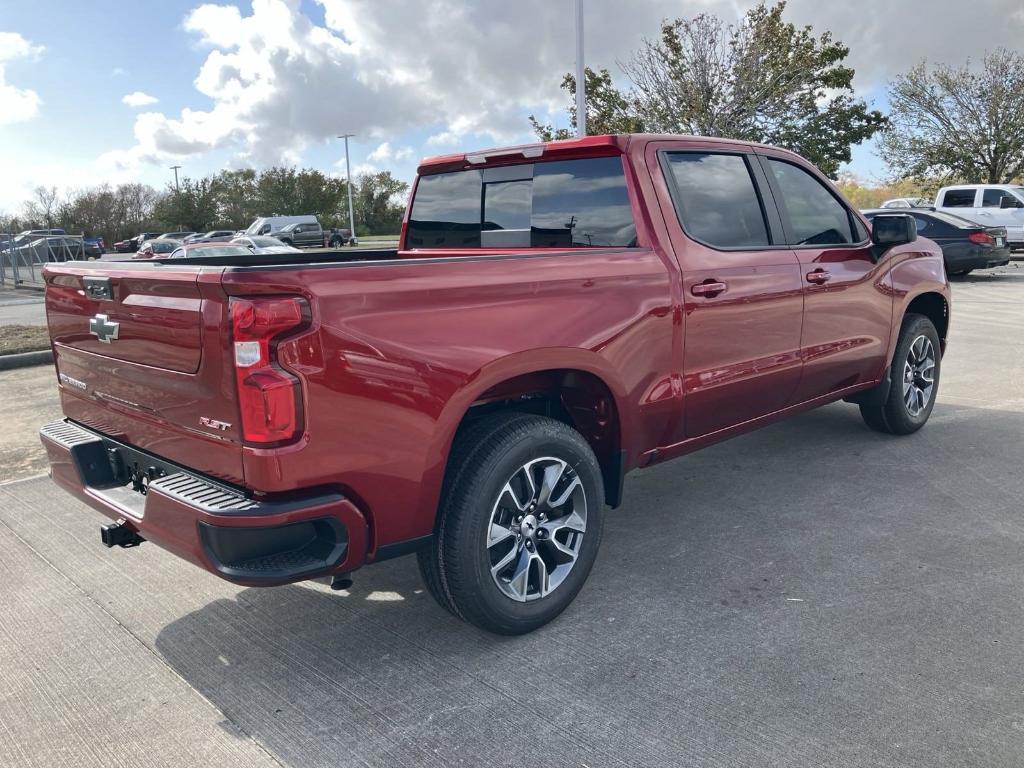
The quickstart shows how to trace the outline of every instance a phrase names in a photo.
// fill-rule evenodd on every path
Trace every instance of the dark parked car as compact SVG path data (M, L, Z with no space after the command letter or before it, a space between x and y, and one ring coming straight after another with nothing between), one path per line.
M919 234L936 242L942 250L947 275L964 276L976 269L983 269L1006 265L1010 258L1010 250L1007 238L1007 230L1003 227L987 227L946 212L932 210L911 209L903 211L913 218ZM892 209L865 211L864 215L871 221L878 214L892 214Z
M187 238L196 234L198 234L192 231L182 231L178 232L166 232L159 235L159 238L176 240L182 242Z
M149 240L159 238L161 233L157 232L144 232L122 241L115 242L114 246L116 253L134 253L138 251L143 243Z
M325 243L324 231L318 222L297 222L286 225L278 230L272 231L269 235L288 245L298 247L324 247Z

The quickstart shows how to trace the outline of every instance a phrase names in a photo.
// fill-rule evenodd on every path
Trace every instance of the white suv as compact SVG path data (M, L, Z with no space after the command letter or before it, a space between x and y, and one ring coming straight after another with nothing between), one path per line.
M1024 247L1024 187L1016 185L962 185L943 187L938 191L935 201L935 209L956 215L985 226L1001 226L1006 228L1008 244L1016 248Z

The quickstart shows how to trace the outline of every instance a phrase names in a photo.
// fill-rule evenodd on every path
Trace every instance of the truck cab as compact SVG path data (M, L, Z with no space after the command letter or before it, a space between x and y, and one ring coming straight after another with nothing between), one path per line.
M1024 187L1019 185L983 184L949 186L941 188L936 195L935 204L936 209L960 216L981 225L988 227L1002 227L1006 229L1008 241L1013 248L1024 247Z

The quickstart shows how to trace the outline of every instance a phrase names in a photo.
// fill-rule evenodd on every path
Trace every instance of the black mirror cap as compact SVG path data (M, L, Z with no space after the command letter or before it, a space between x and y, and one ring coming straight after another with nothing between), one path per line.
M873 245L889 248L913 242L917 239L917 229L916 224L912 216L905 214L880 214L873 217L871 237Z

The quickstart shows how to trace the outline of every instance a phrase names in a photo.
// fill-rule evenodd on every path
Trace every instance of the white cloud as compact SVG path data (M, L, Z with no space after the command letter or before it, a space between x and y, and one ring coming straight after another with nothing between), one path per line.
M139 107L151 105L158 103L159 99L144 92L140 91L135 91L122 97L122 103L132 107Z
M123 76L127 74L127 72L124 68L120 67L115 67L111 70L110 77L118 77Z
M0 32L0 125L28 121L37 116L42 100L34 90L23 88L7 83L5 67L6 63L18 59L34 60L45 50L43 46L33 44L18 33L10 32Z
M413 159L415 155L415 150L409 146L394 149L390 143L385 141L378 145L366 158L371 162L386 164L392 164Z
M305 15L301 0L255 0L235 6L224 1L196 6L184 19L183 28L207 54L194 79L197 101L207 106L173 112L150 110L136 117L133 145L105 154L103 162L122 169L216 151L233 155L232 162L265 165L302 157L305 151L347 131L377 145L366 161L381 167L403 161L399 153L426 154L423 148L397 147L395 137L423 134L428 152L532 140L526 113L567 126L567 95L558 87L563 74L574 68L573 25L567 2L476 0L313 0L324 12ZM847 63L857 69L857 93L868 93L922 58L956 63L1000 45L1017 48L1024 30L1019 0L976 0L972 3L934 0L924 15L917 4L870 0L857 4L822 3L818 0L790 0L784 16L798 25L811 24L816 35L829 31L852 50ZM754 0L632 0L588 0L586 7L586 55L591 67L607 67L621 81L617 63L639 48L643 36L657 37L661 19L710 11L734 22ZM985 18L1003 20L997 25L976 23Z

